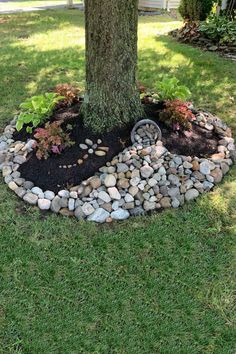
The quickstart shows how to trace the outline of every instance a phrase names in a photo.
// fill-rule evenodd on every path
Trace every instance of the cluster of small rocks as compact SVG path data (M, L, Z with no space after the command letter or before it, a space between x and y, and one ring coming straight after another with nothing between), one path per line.
M103 146L98 146L103 143L101 139L98 139L96 143L95 143L91 140L87 138L86 140L85 138L85 143L81 143L79 146L82 150L86 151L86 154L82 157L84 158L78 160L78 163L79 165L83 163L83 159L86 160L87 159L89 155L94 154L97 156L105 156L109 150L109 147Z
M42 210L49 210L67 216L74 216L79 219L85 219L100 223L126 219L130 216L141 215L148 211L169 208L177 208L187 202L196 198L202 193L210 191L216 184L220 182L236 159L236 151L230 129L218 118L206 112L200 111L196 113L196 119L194 123L216 133L219 137L218 146L218 151L209 158L202 158L172 154L164 147L161 140L148 146L135 142L131 147L127 148L100 169L96 174L80 184L67 190L61 190L56 194L49 190L44 191L31 182L22 178L18 170L19 166L26 161L28 154L33 150L34 140L30 140L26 142L14 141L12 137L15 129L15 120L8 125L0 139L0 167L4 179L8 186L18 196L31 205L37 205ZM93 146L86 141L86 150Z

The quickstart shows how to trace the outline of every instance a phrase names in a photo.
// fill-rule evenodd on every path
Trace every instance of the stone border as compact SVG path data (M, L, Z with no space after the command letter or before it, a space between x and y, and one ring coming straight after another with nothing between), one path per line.
M42 210L49 210L67 216L74 216L79 219L84 219L101 223L127 219L130 216L141 215L148 211L171 207L177 208L185 203L198 197L201 193L210 191L215 185L220 182L236 159L234 140L231 136L231 130L220 119L205 111L197 111L193 109L196 119L193 123L216 133L219 137L218 152L207 158L201 158L171 154L163 145L161 141L147 147L137 144L128 147L104 167L100 168L97 174L69 190L60 190L56 195L51 190L43 191L31 182L22 178L18 170L19 166L26 161L33 149L34 139L26 142L14 141L13 136L16 120L12 121L5 129L3 134L0 138L0 168L5 182L16 195L31 205L37 205Z

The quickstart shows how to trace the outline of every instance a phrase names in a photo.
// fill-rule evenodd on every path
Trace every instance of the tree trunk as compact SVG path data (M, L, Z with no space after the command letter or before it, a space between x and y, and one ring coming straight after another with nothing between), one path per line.
M137 46L138 1L139 0L85 0L86 43L86 93L83 108L83 112L85 119L85 124L91 127L93 131L103 131L108 130L115 126L125 124L142 116L143 112L136 84Z

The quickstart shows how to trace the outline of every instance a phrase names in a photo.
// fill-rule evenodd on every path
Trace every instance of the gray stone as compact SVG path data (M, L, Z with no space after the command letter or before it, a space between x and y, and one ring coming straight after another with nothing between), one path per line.
M14 190L16 191L14 191L18 197L23 198L23 197L26 193L26 190L22 187L18 187L18 188Z
M140 216L145 214L143 213L145 213L143 208L140 206L138 206L134 208L129 210L131 216Z
M177 185L179 184L179 180L178 176L174 175L175 174L171 174L168 176L168 180L172 183L170 184Z
M129 193L134 197L138 192L139 190L137 186L131 186L129 189Z
M164 166L161 166L158 171L158 174L156 174L162 176L166 174L166 168L165 170Z
M51 205L51 209L53 212L58 213L61 208L61 203L60 205L61 198L58 196L54 196L56 197L52 200Z
M191 188L193 189L189 189L185 194L185 197L186 201L190 201L198 197L199 195L199 191L197 189Z
M147 200L145 200L143 206L144 210L148 211L150 210L154 210L155 208L156 203L155 202L151 202Z
M75 210L74 214L76 218L80 220L84 219L85 216L81 207L82 206L77 206L77 208Z
M152 167L148 165L145 165L141 167L140 170L141 176L145 178L149 178L152 175L154 171Z
M89 203L87 202L83 204L82 209L83 213L87 216L91 215L95 210L94 207Z
M150 187L154 187L157 183L157 180L154 178L150 178L148 182L148 183Z
M89 139L85 139L85 143L90 146L94 145L93 144L93 141Z
M119 201L114 201L112 204L112 208L113 210L117 210L119 207Z
M75 208L75 199L73 198L69 198L68 205L68 207L69 211L73 211Z
M24 164L22 163L26 162L26 158L22 155L16 155L13 160L13 162L19 164Z
M60 190L58 193L59 196L65 198L69 198L70 194L68 190Z
M178 208L180 205L180 203L178 199L176 198L172 199L172 200L171 204L173 208Z
M79 147L83 150L87 150L88 148L89 147L85 144L80 144Z
M200 171L203 175L207 175L211 173L210 172L211 170L209 161L205 160L204 161L200 163Z
M118 163L117 166L117 173L119 173L124 172L124 173L128 171L129 170L128 166L124 163Z
M180 191L178 187L174 188L170 188L168 191L168 195L173 198L180 194Z
M23 196L23 200L32 205L36 205L38 200L38 196L37 195L30 192L28 192Z
M63 197L61 198L60 199L60 206L63 208L67 208L68 206L68 198Z
M23 187L27 190L31 190L34 186L34 183L30 181L26 181L23 183Z
M141 179L139 178L141 177L134 177L130 179L130 185L133 186L137 186L139 183Z
M48 190L44 192L44 196L46 200L47 199L50 200L50 201L54 199L55 195L55 193L51 191Z
M88 217L87 220L92 221L99 223L104 223L106 220L110 215L110 213L104 209L103 208L99 208L95 210L95 212Z
M128 218L130 214L129 213L128 211L121 208L120 208L117 210L112 212L111 215L112 219L117 220L124 220Z
M116 184L116 179L114 175L110 174L108 174L105 178L104 183L106 187L114 187Z
M2 171L2 176L5 177L11 174L12 170L13 169L9 166L3 166Z
M44 198L44 194L41 188L37 187L33 187L31 190L32 193L37 195L39 198L43 199Z
M124 198L126 203L133 202L134 200L134 198L131 194L127 193L126 192L125 198Z
M104 191L100 191L98 194L98 198L105 202L105 203L109 203L111 200L111 196L110 198L109 194Z
M47 199L38 199L38 207L42 210L49 210L51 205L51 201Z
M8 149L8 144L6 142L2 141L1 143L0 141L0 151L3 151Z
M183 166L185 169L191 169L193 167L192 163L188 162L189 161L184 161Z
M115 187L109 187L108 190L109 196L110 194L111 199L118 200L122 199L121 198L121 196L117 188Z

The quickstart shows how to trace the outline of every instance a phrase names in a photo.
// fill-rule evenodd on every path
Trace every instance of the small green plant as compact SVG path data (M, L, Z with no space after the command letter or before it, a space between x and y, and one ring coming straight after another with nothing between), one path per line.
M190 91L186 86L182 85L179 84L179 80L175 77L171 78L165 78L160 82L158 83L156 87L158 94L160 100L173 100L179 98L177 99L185 100L191 96L191 92Z
M73 146L74 142L70 140L69 134L65 132L60 125L60 122L56 122L50 123L49 122L45 124L45 128L37 128L34 137L37 142L35 146L37 150L36 155L38 159L43 159L41 158L47 159L51 153L55 154L59 154L67 147Z
M24 102L20 105L21 111L19 116L17 120L16 127L17 131L20 131L24 125L27 125L26 131L30 133L32 132L32 129L36 127L45 121L49 117L58 101L59 101L65 98L55 93L44 93L46 94L31 97Z
M176 100L166 102L164 110L160 113L160 120L164 122L165 124L169 126L174 130L181 130L185 131L187 130L191 130L192 126L191 122L195 119L195 117L191 110L189 108L189 103L176 99Z
M209 17L209 19L201 24L199 30L207 37L215 42L223 45L224 44L228 44L235 45L236 43L236 21L232 20L225 16L218 16L213 14L213 15Z

